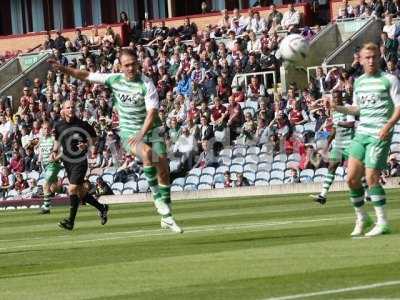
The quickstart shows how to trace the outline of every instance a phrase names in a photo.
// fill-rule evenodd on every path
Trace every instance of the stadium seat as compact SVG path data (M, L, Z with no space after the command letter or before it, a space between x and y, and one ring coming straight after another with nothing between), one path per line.
M286 154L284 153L280 153L276 155L275 155L273 159L274 162L286 162L288 158Z
M113 193L116 195L121 195L122 193L122 191L118 189L112 189Z
M314 170L310 169L305 169L301 171L299 177L300 175L300 178L304 176L307 176L311 178L311 180L314 176Z
M272 178L271 180L270 178L269 184L272 185L276 185L283 184L283 179Z
M265 171L259 171L255 174L256 176L256 181L259 180L264 180L268 181L270 178L270 173Z
M180 177L175 179L174 180L172 183L172 185L178 185L183 187L185 183L185 179L184 177Z
M256 146L252 146L248 148L247 151L247 155L258 155L260 152L260 148Z
M277 161L278 162L274 162L271 167L271 169L272 171L277 170L279 170L284 171L286 168L286 164L285 162Z
M245 157L246 155L247 149L244 147L238 147L233 150L233 157Z
M104 174L109 174L114 175L117 171L117 169L113 167L109 167L111 168L106 168L103 173Z
M245 158L246 163L251 163L258 164L259 160L259 158L257 154L247 154Z
M254 183L254 182L256 178L256 176L254 172L249 171L245 171L243 174L243 177L247 178L248 180L251 184Z
M311 177L307 175L302 175L304 176L300 176L300 182L303 183L309 183L313 182L313 177Z
M102 179L110 185L113 184L113 181L114 177L113 179L114 176L108 173L105 173L102 177Z
M188 174L188 176L191 175L200 176L202 173L202 169L200 168L194 168L190 170Z
M229 167L225 165L221 166L219 166L216 170L215 175L219 174L223 174L227 171L229 171Z
M213 179L214 184L220 182L222 182L223 184L224 180L224 176L223 174L219 174L219 173L215 175Z
M208 174L213 176L216 172L214 167L207 167L203 169L202 170L201 174L204 175L204 174Z
M313 181L316 182L324 182L325 178L325 175L319 174L320 175L315 175Z
M229 171L231 172L229 173L243 173L243 166L238 164L232 164L230 167Z
M328 173L328 169L326 168L320 168L316 170L315 171L315 175L313 176L317 176L321 175L326 176Z
M232 149L223 149L219 152L219 156L225 156L231 158L232 158Z
M244 157L237 157L232 160L232 165L236 164L244 166L242 165L244 165L246 161Z
M268 186L269 184L270 183L266 180L262 179L256 179L254 183L255 186Z
M291 176L292 172L292 170L290 169L286 169L284 172L284 178L286 178L290 176Z
M171 185L171 192L179 192L183 191L183 186L179 185L173 185L175 184Z
M149 186L147 180L139 180L138 183L138 191L141 192L148 192L149 188Z
M226 130L218 131L218 130L214 132L215 141L223 143L225 143L225 139L227 138Z
M121 182L116 182L112 184L111 188L114 189L123 190L124 186L125 187L123 183Z
M390 152L393 153L399 153L400 151L400 143L398 142L392 142L392 144L390 146Z
M272 167L271 164L272 163L266 162L260 162L258 165L258 171L270 171Z
M246 108L250 107L253 108L254 111L258 111L259 105L258 106L258 101L248 100L246 101L245 102L245 106Z
M197 188L199 190L208 190L212 189L212 185L207 183L200 183Z
M297 153L293 153L289 155L287 161L290 162L288 161L293 161L300 162L301 158L301 156Z
M213 183L213 175L205 174L201 175L201 176L199 180L199 183L202 184L202 183L211 184Z
M274 170L270 172L270 179L279 179L283 181L283 180L285 177L285 175L283 170Z
M196 191L197 189L197 185L195 184L185 184L184 189L184 191Z
M139 190L138 189L138 183L135 181L129 181L124 184L124 189L129 188L133 189L135 191Z
M199 177L195 175L189 175L186 179L185 183L186 185L191 184L195 185L196 185L196 187L199 182Z
M304 125L304 130L307 131L315 132L316 124L316 122L309 122L305 124Z
M225 188L224 183L222 182L218 182L216 183L215 184L215 188L219 188L217 189L221 188Z
M257 164L249 163L245 165L244 168L244 172L250 171L254 173L257 172L258 168Z
M134 194L135 191L132 189L127 188L129 189L124 189L122 192L123 195L128 194Z
M304 131L304 126L302 125L295 125L295 126L294 130L299 133L303 133Z
M399 133L395 133L394 135L393 133L392 142L392 143L397 142L395 143L400 143L400 135Z
M259 156L259 162L271 162L272 164L273 158L272 154L262 153Z
M224 156L220 156L218 159L218 163L222 165L228 166L231 165L232 161L231 158Z

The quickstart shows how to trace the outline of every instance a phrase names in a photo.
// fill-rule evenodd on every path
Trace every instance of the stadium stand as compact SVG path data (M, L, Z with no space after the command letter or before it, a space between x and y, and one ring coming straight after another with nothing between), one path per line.
M159 117L166 136L172 179L172 191L188 191L248 185L261 186L300 182L322 182L327 170L327 159L324 146L332 130L332 120L322 94L334 90L341 90L346 100L351 101L352 83L361 73L356 51L351 66L314 67L308 75L309 87L301 89L291 82L286 93L265 74L273 72L277 79L281 62L276 52L282 38L276 31L284 28L284 35L296 32L311 40L320 28L301 27L304 22L289 26L281 26L279 18L269 19L270 9L262 9L234 12L227 15L232 21L230 27L205 25L222 23L221 13L201 16L148 23L140 36L129 35L128 47L136 51L142 72L153 79L159 93L160 103ZM9 98L3 96L0 101L0 132L1 136L0 159L1 198L6 199L40 196L44 176L37 155L36 145L42 121L49 120L54 123L60 119L60 108L63 101L69 99L78 102L78 116L94 126L100 139L96 149L89 154L90 169L86 177L93 186L101 177L117 195L148 192L149 187L142 173L141 161L121 151L118 136L118 117L110 104L111 95L105 87L97 84L90 84L56 74L50 70L44 81L38 78L20 91L17 111L13 111ZM126 41L120 25L101 27L97 33L85 29L71 37L69 31L60 35L67 37L58 49L51 43L54 33L36 50L51 52L63 64L95 72L119 72L119 54ZM383 36L380 40L384 50L381 60L382 68L398 76L400 72L397 66L398 36ZM400 172L397 160L400 152L400 127L396 126L386 176L398 176ZM183 133L187 129L194 142L189 151L179 147ZM346 180L346 164L336 170L336 180ZM305 5L295 5L293 9L303 14L307 13ZM383 32L392 33L392 24L387 19ZM63 171L59 175L59 185L66 187L65 175ZM345 17L361 17L360 9L352 6L354 14ZM234 80L234 76L246 75L250 78L242 82ZM265 28L252 37L252 33L259 24ZM333 2L336 10L342 7ZM234 23L240 20L240 29ZM43 41L43 33L38 40ZM253 51L253 43L258 45ZM242 175L246 180L238 180Z

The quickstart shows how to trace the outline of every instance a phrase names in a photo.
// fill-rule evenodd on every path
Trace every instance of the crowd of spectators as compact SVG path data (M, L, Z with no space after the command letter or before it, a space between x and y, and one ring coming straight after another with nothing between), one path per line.
M382 18L389 15L393 17L397 17L400 16L400 0L368 0L370 1L363 0L359 0L357 5L351 5L348 0L343 0L342 4L339 9L337 19L354 18L364 18L374 16L380 18Z
M301 33L307 38L311 38L316 32L307 27L301 29L301 15L291 6L283 15L271 4L271 12L267 18L261 18L259 13L250 9L247 16L242 15L236 8L232 17L223 10L220 22L201 31L187 17L180 28L168 28L164 24L155 28L149 20L139 35L132 30L132 39L128 46L136 52L141 72L152 79L158 91L160 102L159 115L165 136L170 160L179 162L176 172L183 174L194 167L218 166L217 152L224 147L237 144L250 145L267 145L273 155L298 153L301 157L299 164L293 166L290 182L299 182L298 171L309 168L315 169L327 166L326 150L323 145L331 133L333 126L325 94L337 90L341 91L345 100L350 104L354 79L362 74L358 52L354 52L354 61L348 69L332 68L326 73L319 67L306 89L299 89L295 83L290 83L287 93L281 93L269 82L262 82L262 78L254 75L247 86L231 86L234 74L270 71L277 72L281 63L275 55L281 38L277 31L283 29L291 33ZM13 112L9 98L0 99L0 176L2 196L11 189L32 193L38 189L36 180L27 181L19 174L33 171L42 172L37 147L43 121L50 121L53 125L59 121L62 103L66 100L72 100L76 105L78 117L93 125L99 138L97 145L88 155L89 167L92 171L99 168L117 168L114 182L124 182L141 172L140 162L120 149L118 134L118 116L112 105L110 91L104 86L81 81L49 70L44 80L36 78L31 86L24 86L17 111ZM54 39L49 32L42 49L53 51L54 56L61 64L94 72L108 73L120 71L119 57L121 49L118 38L109 26L102 37L95 27L91 36L84 36L78 28L74 40L66 40L59 31ZM389 15L381 39L381 66L389 72L398 75L397 54L398 44ZM68 60L61 54L76 51L81 53L80 58ZM388 175L397 174L398 165L390 161ZM249 185L248 180L239 177L237 185ZM298 128L311 123L307 130L299 132ZM226 186L233 186L229 181L230 174L226 174ZM216 39L221 36L228 38L226 42ZM120 19L130 24L123 13ZM97 50L96 55L90 50Z

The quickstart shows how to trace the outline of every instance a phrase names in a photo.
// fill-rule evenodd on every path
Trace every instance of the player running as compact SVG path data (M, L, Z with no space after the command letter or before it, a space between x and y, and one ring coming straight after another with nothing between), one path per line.
M327 200L327 195L332 184L335 178L336 170L341 164L349 158L349 149L351 141L354 135L354 128L355 120L354 116L345 114L335 111L332 112L333 124L333 131L327 142L327 149L331 144L331 149L329 153L329 161L328 172L325 177L322 188L322 191L317 195L310 195L313 199L321 204L325 204ZM344 106L341 92L337 91L332 91L332 100L340 106ZM364 176L361 183L367 192L368 186ZM369 197L366 191L366 199L369 200Z
M354 81L353 106L348 107L337 105L333 100L331 104L333 109L344 114L360 115L360 120L350 147L350 156L348 166L348 177L347 182L350 189L350 198L356 212L356 224L351 236L357 236L362 235L365 229L372 225L371 219L364 209L364 189L361 183L361 177L365 174L369 188L369 194L374 207L377 220L375 226L364 235L371 237L391 232L388 223L385 209L386 199L385 192L379 181L381 172L385 167L390 148L391 140L394 126L400 120L400 84L398 78L379 69L379 49L374 43L366 43L360 51L360 58L365 74Z
M157 91L151 79L141 74L138 69L138 64L136 55L132 50L126 49L122 49L120 58L122 74L111 74L89 73L88 71L65 67L53 60L49 61L55 69L81 80L86 80L99 83L104 84L112 90L113 94L113 100L119 114L120 120L119 127L121 140L124 148L127 152L139 157L143 160L144 173L153 195L155 207L161 216L161 228L168 228L174 232L179 233L184 232L176 223L172 216L171 207L169 173L169 166L166 154L166 147L163 136L159 132L160 121L158 115L159 101Z
M46 214L50 213L51 202L58 188L58 174L62 167L60 162L56 160L51 160L51 155L53 150L55 139L52 133L52 127L49 122L45 121L42 125L41 135L40 135L38 147L39 151L39 162L40 162L45 175L45 181L43 187L44 196L43 203L41 207L40 214Z

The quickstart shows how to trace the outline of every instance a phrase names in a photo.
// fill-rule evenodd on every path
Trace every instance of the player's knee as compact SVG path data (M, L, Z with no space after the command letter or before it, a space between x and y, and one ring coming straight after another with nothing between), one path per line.
M151 148L149 147L147 147L142 150L143 161L146 163L151 163L152 161L152 157L153 153Z
M357 189L358 188L360 184L360 180L356 178L347 178L347 180L346 180L349 187L349 188L353 189Z
M77 195L78 193L78 186L76 185L70 185L68 189L70 195Z
M373 174L367 174L366 176L366 180L369 187L378 185L379 184L379 180L380 178L379 174L371 173Z

